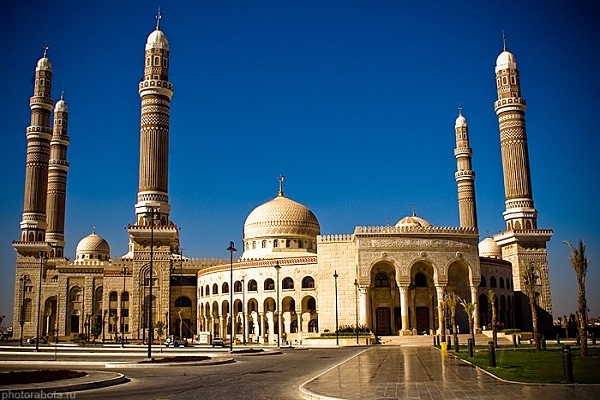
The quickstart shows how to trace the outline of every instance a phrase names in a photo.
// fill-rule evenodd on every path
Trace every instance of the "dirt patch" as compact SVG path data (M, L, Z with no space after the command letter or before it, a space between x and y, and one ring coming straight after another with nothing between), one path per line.
M0 372L0 385L24 384L46 382L83 377L87 375L87 373L82 371L62 370L36 370L34 371L22 371Z
M236 350L229 352L232 354L242 354L255 353L264 352L264 350L262 349L251 349L253 348L249 349Z
M149 360L140 361L140 363L167 363L188 362L193 362L209 360L211 359L211 357L205 356L176 356L172 357L168 357Z

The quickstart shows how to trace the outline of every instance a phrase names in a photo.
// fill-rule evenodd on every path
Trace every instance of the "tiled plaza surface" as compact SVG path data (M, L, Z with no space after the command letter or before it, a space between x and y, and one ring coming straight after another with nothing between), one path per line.
M365 351L308 382L300 388L304 398L351 399L503 399L534 399L538 400L591 399L600 399L600 385L552 385L524 384L503 382L452 356L443 356L442 352L432 347L376 346Z

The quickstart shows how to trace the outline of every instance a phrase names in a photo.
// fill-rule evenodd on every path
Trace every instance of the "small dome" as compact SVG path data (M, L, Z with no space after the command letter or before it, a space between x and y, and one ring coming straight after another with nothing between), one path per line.
M37 68L35 69L39 70L43 69L44 70L52 71L52 65L50 61L47 57L43 56L45 57L40 58L37 63Z
M66 103L62 98L56 103L55 108L55 112L68 112L68 108Z
M92 233L81 240L78 244L76 248L76 259L93 259L108 260L110 257L110 249L109 245L105 239L95 233Z
M504 69L516 69L516 61L514 55L508 51L504 50L497 58L495 71L497 72Z
M147 38L146 49L147 50L155 48L161 48L167 50L169 49L169 46L167 38L163 32L159 29L155 29Z
M249 238L269 236L298 236L298 235L315 237L320 234L320 227L317 219L309 208L280 194L273 199L255 208L248 216L244 225L244 239L248 240Z
M483 257L502 259L502 253L501 249L495 241L490 237L488 237L482 241L478 245L479 255Z
M455 122L455 127L465 127L467 126L467 122L465 117L462 114L458 116Z
M395 226L398 227L431 227L432 225L427 221L413 214L412 216L407 216L401 219Z

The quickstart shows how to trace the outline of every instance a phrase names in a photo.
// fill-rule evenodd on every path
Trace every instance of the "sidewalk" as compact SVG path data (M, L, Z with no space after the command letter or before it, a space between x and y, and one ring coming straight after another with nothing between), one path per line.
M450 356L443 357L441 352L432 346L428 347L375 346L336 366L302 385L299 390L304 399L440 399L499 399L513 398L538 400L589 399L598 399L600 386L596 385L555 385L525 384L504 382L460 360Z

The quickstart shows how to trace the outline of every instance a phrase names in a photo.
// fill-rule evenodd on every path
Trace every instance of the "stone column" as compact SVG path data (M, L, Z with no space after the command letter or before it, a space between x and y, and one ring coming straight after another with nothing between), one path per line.
M409 299L408 292L409 291L408 286L399 286L400 293L401 299L401 313L402 327L401 336L407 336L411 335L411 333L409 325L408 304Z
M444 335L446 333L441 331L444 316L442 307L440 307L440 300L442 300L444 296L444 294L445 286L440 285L436 285L437 299L437 303L436 301L438 312L438 326L437 333L440 334Z
M371 328L371 325L369 317L370 313L369 306L369 289L367 285L359 285L358 289L359 291L360 320L360 324Z
M474 305L475 303L474 313L473 318L474 316L474 328L476 333L481 333L479 314L479 309L477 291L477 287L475 286L470 286L471 292L471 301Z

